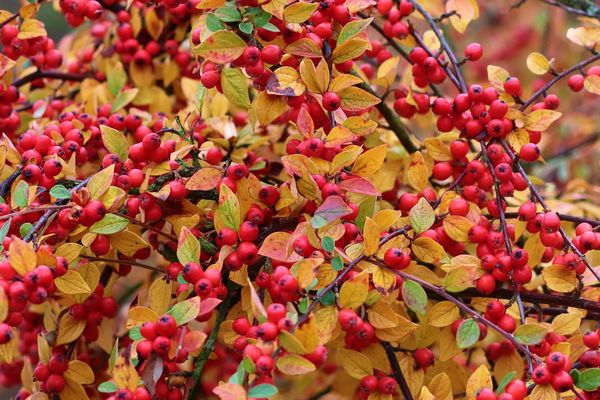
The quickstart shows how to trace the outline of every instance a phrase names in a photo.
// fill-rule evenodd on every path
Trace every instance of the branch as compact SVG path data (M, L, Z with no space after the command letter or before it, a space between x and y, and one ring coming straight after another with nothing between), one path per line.
M21 171L21 167L18 167L15 171L4 180L0 186L0 197L4 197L8 192L12 184L17 178L20 175Z
M130 260L112 259L99 257L91 256L80 255L80 257L91 261L128 265L145 269L153 271L158 273L165 274L164 270L160 268Z
M76 74L66 73L58 71L44 71L38 70L17 80L13 82L13 86L19 87L36 80L41 78L58 79L65 81L79 82L90 76L89 74Z
M560 213L556 213L560 220L564 221L573 222L577 224L583 223L587 223L594 227L600 226L600 220L596 220L591 218L574 216L566 214ZM511 213L505 213L506 218L518 218L518 213L515 212ZM537 213L540 214L542 213Z
M543 158L547 161L552 159L559 158L569 155L572 152L588 145L593 144L600 138L600 131L586 137L580 141L572 145L567 147L556 153L552 155Z
M526 100L524 102L520 108L520 111L524 111L528 107L534 102L551 87L557 82L567 76L576 71L580 70L584 67L600 59L600 54L596 54L590 57L560 73L555 76Z
M580 9L564 4L559 1L551 0L540 0L549 5L560 8L567 12L572 13L577 15L600 19L600 9L593 4L585 3L587 4L579 4L578 1L573 1L571 2L586 8L584 9ZM595 7L596 9L590 11L587 7Z
M16 12L13 14L8 18L0 23L0 29L14 20L20 15L19 12Z
M399 383L400 389L405 399L406 400L413 400L412 394L400 367L399 363L393 348L388 341L382 341L381 344L392 367L393 375L397 382Z

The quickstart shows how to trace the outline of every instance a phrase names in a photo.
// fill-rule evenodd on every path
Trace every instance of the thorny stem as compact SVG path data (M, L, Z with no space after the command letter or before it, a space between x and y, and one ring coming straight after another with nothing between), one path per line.
M543 94L547 92L547 90L560 80L564 78L574 72L578 71L582 68L600 59L600 54L596 54L573 66L556 75L527 99L523 103L520 108L520 111L523 111L532 104Z

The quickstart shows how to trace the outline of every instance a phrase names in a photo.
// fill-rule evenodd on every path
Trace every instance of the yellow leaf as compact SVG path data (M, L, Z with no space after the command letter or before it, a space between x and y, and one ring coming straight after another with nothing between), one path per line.
M313 41L307 38L302 38L290 44L285 48L285 52L289 54L301 57L312 58L318 58L322 57L322 51L320 47Z
M367 312L369 322L374 328L379 329L387 329L396 327L398 324L398 317L389 304L385 303L382 301L378 301L369 308Z
M550 63L544 55L540 53L536 52L531 52L528 56L526 61L528 69L533 73L537 75L544 75L549 71L550 67Z
M436 400L453 400L452 383L449 377L446 373L442 372L435 376L428 385L431 392L435 397Z
M289 6L285 9L283 13L285 21L289 23L300 23L304 22L310 18L319 5L315 3L298 2Z
M333 306L324 307L316 311L315 316L316 319L319 344L324 345L328 343L331 338L336 326L338 319L338 312L337 308Z
M541 109L534 111L526 116L525 128L532 131L544 131L548 129L553 122L560 118L561 113L553 110Z
M204 167L199 170L190 178L186 184L186 188L190 190L201 190L205 191L215 189L219 183L223 175L223 171L218 168L208 167Z
M577 288L578 282L575 271L563 265L552 265L544 268L542 271L542 275L548 287L552 290L563 293L571 292Z
M128 316L126 326L128 330L135 326L140 325L145 322L154 322L158 320L159 316L157 313L149 308L141 306L137 306L132 308L128 310Z
M310 93L322 93L327 89L321 86L321 79L317 75L315 66L313 62L308 57L302 60L299 68L300 76ZM327 79L330 72L327 69ZM323 62L323 58L322 60L319 62Z
M4 321L6 318L8 314L9 308L8 298L3 288L0 288L0 321Z
M348 22L344 26L340 32L337 39L337 44L339 45L343 43L347 40L356 36L367 29L371 22L372 22L373 18L362 18Z
M269 95L266 91L262 91L258 96L254 105L254 109L258 120L261 125L268 125L287 110L288 107L286 99L280 96Z
M315 351L315 350L319 344L319 337L317 327L317 321L315 317L311 315L308 320L295 329L294 335L300 342L307 353L311 353Z
M425 262L430 263L438 263L443 262L448 259L448 257L442 246L429 237L421 237L414 240L411 246L411 248L414 253L416 257Z
M489 371L486 365L480 365L471 375L467 381L466 390L467 400L475 400L476 398L477 391L483 388L488 388L493 389L492 383L492 379Z
M527 252L529 256L528 260L528 264L532 267L536 267L541 261L543 257L545 251L545 247L541 242L539 237L539 233L535 233L528 237L523 248Z
M154 7L148 7L144 15L144 25L147 31L154 40L158 40L164 28L164 22L163 18L159 17L156 12Z
M64 389L60 392L60 396L61 400L85 400L89 399L86 392L81 383L69 378L65 378L65 385Z
M112 377L117 387L120 388L128 389L131 391L135 390L139 386L140 378L135 367L130 360L126 359L122 356L119 356L117 359L112 372Z
M339 293L339 302L341 307L357 308L365 302L367 298L369 289L368 282L368 275L365 271L345 282L342 286Z
M343 168L353 164L355 160L359 157L363 150L358 146L354 145L350 145L345 147L341 152L335 155L331 163L329 170L329 174L334 174L342 170ZM332 134L337 127L332 130Z
M379 247L379 234L380 232L378 224L372 219L370 217L366 217L364 225L363 235L363 239L364 249L365 255L370 256L376 253Z
M303 357L299 355L293 354L289 354L278 358L276 362L277 369L281 372L286 375L302 375L314 371L316 368L314 364Z
M203 57L217 64L226 64L231 62L238 58L243 52L246 46L245 41L231 31L222 30L216 32L201 43L201 44L194 48L194 53L199 56Z
M335 48L332 54L333 62L337 64L350 60L360 56L368 49L370 45L369 41L363 38L356 37L350 39L339 45Z
M411 155L411 159L406 171L407 183L416 190L420 192L424 190L427 185L429 176L429 172L424 159L420 151L417 151Z
M12 239L9 249L9 255L8 259L10 264L19 275L24 276L28 272L34 270L37 264L37 259L36 254L32 247L31 243L27 243L17 237Z
M237 231L239 230L241 219L241 213L239 201L235 193L225 184L221 184L219 196L219 207L217 211L223 223L228 227Z
M26 40L40 37L47 36L47 33L45 29L44 25L41 21L31 18L29 18L22 22L17 38L21 40Z
M112 153L118 156L120 161L124 161L127 159L128 155L129 144L124 134L110 127L105 125L101 125L100 129L104 146Z
M66 344L72 342L76 340L81 336L86 325L86 320L77 320L73 319L69 313L64 313L60 319L58 326L58 333L55 345L58 346Z
M172 283L165 280L161 278L157 278L152 284L149 289L148 295L150 302L150 307L156 314L160 315L164 314L167 310L169 306L171 298L171 293Z
M596 94L596 95L600 95L600 76L594 75L587 75L584 81L584 87L588 92ZM1 72L0 75L1 77Z
M387 150L387 144L382 144L371 149L367 151L357 158L353 166L352 171L353 174L367 178L371 177L380 169L384 162Z
M470 220L465 217L461 216L453 215L449 215L444 218L443 223L444 230L447 235L452 239L458 242L468 242L468 233L470 229L473 225Z
M182 228L177 247L177 257L179 261L183 266L189 263L199 263L199 260L201 251L200 244L198 240L190 229L186 227L182 227Z
M348 74L340 74L334 78L329 87L329 90L337 93L342 91L347 88L351 87L360 83L363 82L362 79L356 76Z
M0 345L0 361L4 362L8 364L12 363L17 343L17 339L13 337L9 342ZM15 328L11 328L13 335L15 334L14 329Z
M487 70L488 81L492 84L492 86L499 90L504 91L503 87L504 83L510 76L509 72L502 68L497 66L492 65L488 65Z
M478 4L476 0L449 0L446 4L446 12L456 11L457 15L453 15L450 17L450 21L454 28L460 33L464 33L470 22L477 18L479 13Z
M267 83L266 88L267 92L270 94L295 97L303 94L306 88L300 77L300 75L297 70L291 67L284 66L279 68L272 74Z
M449 301L442 301L435 304L428 310L427 314L428 318L428 322L431 326L438 327L445 327L451 325L459 316L460 312L457 306L453 303Z
M533 389L531 393L526 399L533 400L557 400L561 398L560 394L553 389L551 385L536 385Z
M279 340L280 346L286 350L290 353L297 354L307 354L308 352L304 346L297 337L290 333L286 331L281 331L279 335Z
M526 144L530 143L530 137L528 132L524 129L518 129L510 132L507 138L510 144L517 152Z
M338 349L338 357L343 368L349 375L356 379L360 379L366 376L373 375L373 366L370 359L366 355L356 351L343 348Z
M94 381L94 374L90 366L82 361L77 360L73 360L69 362L67 371L64 373L64 377L72 380L81 384L92 384Z
M127 256L133 256L137 251L142 249L148 247L148 245L145 240L135 233L127 230L125 230L110 236L109 238L111 245L115 248L120 252Z
M552 331L558 334L563 335L570 335L575 333L579 329L581 321L581 315L578 315L571 313L557 315L552 322L551 327Z
M246 400L247 398L245 389L240 385L232 383L222 383L213 389L213 393L217 395L221 400Z
M113 177L114 171L114 164L111 165L97 173L93 175L89 182L88 181L87 187L90 192L90 196L91 200L98 200L108 189L111 185Z
M427 151L427 154L436 161L448 161L453 160L448 145L438 138L426 138L423 143Z
M375 287L381 290L385 291L389 291L393 288L396 283L396 275L392 272L382 268L377 267L373 273L373 283Z
M126 106L133 101L137 97L140 92L138 88L131 88L120 92L112 103L111 112L116 112L120 110Z
M566 36L569 40L578 45L588 48L594 48L600 41L600 27L586 26L574 28L569 28L567 31Z
M364 90L353 86L342 90L338 94L341 100L341 106L344 110L355 111L360 111L376 105L382 101L377 97Z
M239 69L235 68L225 68L221 73L221 82L223 93L231 103L240 107L247 109L251 107L251 104L248 92L248 84L247 79Z
M2 77L16 65L16 62L3 54L0 54L0 78Z
M89 294L93 291L91 289L81 275L76 271L72 270L68 270L64 275L57 278L55 280L56 287L63 293L72 295L81 294Z
M300 287L304 289L310 286L313 282L316 276L320 265L325 261L321 258L305 258L297 262L291 267L290 271L297 280Z

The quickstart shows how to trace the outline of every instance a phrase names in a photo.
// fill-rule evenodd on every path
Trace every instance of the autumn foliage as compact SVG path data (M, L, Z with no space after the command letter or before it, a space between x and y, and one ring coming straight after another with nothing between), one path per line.
M472 1L468 0L40 0L21 3L20 10L0 10L0 383L19 400L331 399L506 400L600 399L600 220L597 140L600 85L600 6L591 0ZM65 37L52 39L42 13L54 9L71 29Z

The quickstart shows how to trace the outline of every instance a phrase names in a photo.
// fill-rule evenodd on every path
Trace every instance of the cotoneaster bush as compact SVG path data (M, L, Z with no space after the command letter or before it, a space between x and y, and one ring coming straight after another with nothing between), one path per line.
M497 2L421 0L238 0L40 0L24 3L16 13L0 10L0 385L18 388L17 399L169 400L211 398L227 400L279 398L302 399L536 400L600 398L600 338L596 323L600 317L600 219L597 153L592 149L597 138L600 85L600 7L591 0L558 0ZM73 29L59 41L49 37L38 10L53 7Z

